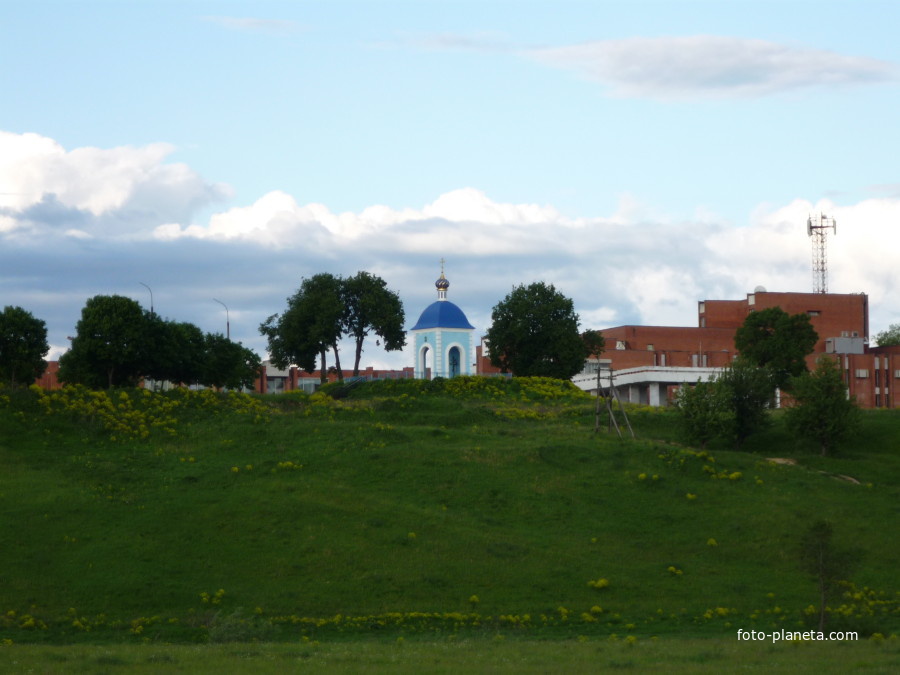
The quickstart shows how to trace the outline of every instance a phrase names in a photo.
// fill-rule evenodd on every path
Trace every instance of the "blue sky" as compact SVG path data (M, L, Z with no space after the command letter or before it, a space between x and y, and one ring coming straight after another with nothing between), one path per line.
M811 291L810 247L804 227L808 213L825 211L839 221L829 249L830 291L870 293L873 333L900 319L898 280L900 49L896 36L900 10L895 2L508 1L334 2L0 2L0 303L24 307L47 322L55 355L63 349L87 297L120 292L149 306L149 284L158 313L212 331L225 329L215 296L229 305L233 336L263 354L257 324L282 308L303 277L323 271L350 275L363 268L379 275L403 298L409 326L433 297L440 259L446 257L451 299L461 305L480 333L488 327L491 309L515 284L545 280L573 298L585 329L630 323L695 325L697 299L739 298L759 284L778 291ZM368 348L364 364L401 366L412 357Z

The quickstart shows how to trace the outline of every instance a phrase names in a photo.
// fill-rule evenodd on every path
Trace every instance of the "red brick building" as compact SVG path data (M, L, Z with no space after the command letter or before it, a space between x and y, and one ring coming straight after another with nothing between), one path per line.
M255 393L281 393L298 390L302 390L311 393L320 385L320 377L317 371L310 374L294 366L284 370L277 369L269 361L263 363L253 388ZM398 370L381 370L370 367L360 371L359 377L368 380L410 378L414 378L414 370L412 366ZM62 386L57 377L59 366L58 361L49 361L43 375L35 381L36 385L46 390L60 389ZM332 382L338 379L336 371L330 370L327 375L327 379ZM343 370L345 380L353 377L351 370Z
M60 389L62 386L58 379L59 361L48 361L43 375L36 379L34 384L46 390L53 390Z
M669 398L678 378L691 376L691 372L661 372L695 368L700 380L712 376L706 369L717 369L726 365L735 357L734 334L751 312L777 307L790 314L806 314L819 337L813 352L807 359L810 369L823 354L840 361L849 393L865 408L898 408L900 401L893 394L894 387L900 384L900 347L868 347L868 297L864 294L833 294L769 292L759 288L742 300L703 300L698 302L698 327L619 326L601 331L606 340L606 350L603 355L617 379L631 380L626 398L635 399L634 389L637 384L637 400L644 403ZM666 394L641 396L640 370L644 371L646 386L652 387L654 378L666 385Z
M900 408L900 398L894 396L894 388L900 386L900 347L868 347L868 297L864 294L835 294L770 292L760 288L740 300L703 300L698 302L697 327L681 327L626 325L601 330L607 344L601 358L590 359L585 372L572 379L583 389L596 390L597 369L611 372L621 399L644 404L665 405L677 387L710 378L735 358L734 334L751 312L778 306L789 314L806 314L819 337L813 352L807 359L810 369L821 355L839 359L849 391L864 408ZM478 373L486 374L498 372L485 355L486 350L483 343L477 350Z
M277 369L270 362L266 361L262 365L260 375L255 384L254 391L258 393L281 393L298 390L302 390L311 393L318 387L321 381L319 372L308 373L294 366L284 370ZM383 379L405 379L414 377L414 368L410 366L399 370L382 370L369 367L360 370L358 377L366 380ZM330 369L327 373L327 380L332 383L339 378L335 369ZM345 380L353 378L352 370L344 370L342 374Z

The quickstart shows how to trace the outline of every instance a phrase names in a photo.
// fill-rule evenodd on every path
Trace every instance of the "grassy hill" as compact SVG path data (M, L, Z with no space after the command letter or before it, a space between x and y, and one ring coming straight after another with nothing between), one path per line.
M544 380L462 379L374 383L332 393L259 398L198 392L8 392L0 398L0 642L293 639L340 635L491 634L566 636L591 635L721 635L742 628L799 630L810 624L817 586L798 563L799 540L815 519L832 521L837 543L859 562L833 606L830 629L888 634L900 631L897 528L900 512L900 414L867 410L862 433L835 458L821 458L787 438L779 419L738 453L719 447L703 452L682 445L675 416L666 410L632 409L637 441L594 432L594 401L573 388ZM772 457L796 460L795 465L767 461Z

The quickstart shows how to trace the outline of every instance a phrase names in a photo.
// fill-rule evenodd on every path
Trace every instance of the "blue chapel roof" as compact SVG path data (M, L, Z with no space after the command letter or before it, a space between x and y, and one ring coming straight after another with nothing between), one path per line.
M416 330L434 328L467 329L474 329L461 309L452 302L445 300L439 300L434 302L423 311L415 325L411 330Z

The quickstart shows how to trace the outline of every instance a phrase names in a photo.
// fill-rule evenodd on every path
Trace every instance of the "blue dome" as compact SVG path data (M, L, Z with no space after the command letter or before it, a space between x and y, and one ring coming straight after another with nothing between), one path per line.
M463 329L474 329L467 319L463 311L455 304L446 300L438 300L429 305L421 314L417 323L411 330L438 328Z

